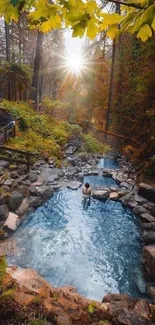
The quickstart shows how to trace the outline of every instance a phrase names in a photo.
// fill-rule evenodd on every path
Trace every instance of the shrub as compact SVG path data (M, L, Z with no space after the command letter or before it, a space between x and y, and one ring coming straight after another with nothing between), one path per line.
M88 134L83 135L84 142L84 146L87 151L94 153L100 153L98 152L102 153L105 152L105 146L95 139L91 133L86 133Z
M0 286L2 286L3 279L5 275L7 266L6 260L4 255L2 256L0 256Z

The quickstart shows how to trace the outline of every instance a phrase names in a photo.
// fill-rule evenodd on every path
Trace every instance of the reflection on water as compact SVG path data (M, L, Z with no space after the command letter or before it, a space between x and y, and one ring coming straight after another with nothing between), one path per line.
M87 210L83 210L81 190L75 191L67 189L62 189L56 193L48 202L31 214L27 220L19 227L14 236L20 249L17 256L11 262L24 267L33 267L46 279L54 285L59 286L70 284L75 286L84 295L90 298L101 300L104 294L110 292L125 292L134 295L138 295L134 280L136 271L140 266L141 243L139 227L136 220L129 211L125 211L119 202L113 202L109 200L103 202L91 199L91 204ZM108 181L110 186L110 178L102 178L102 186ZM87 178L92 185L94 181L92 177ZM111 186L114 185L111 179Z

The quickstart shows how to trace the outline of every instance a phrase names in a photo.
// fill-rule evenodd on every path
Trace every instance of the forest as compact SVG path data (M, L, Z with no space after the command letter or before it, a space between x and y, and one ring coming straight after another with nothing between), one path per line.
M0 325L155 325L155 0L0 0Z
M155 58L154 15L155 10L154 3L150 1L139 1L123 3L115 1L97 3L93 1L89 1L84 4L81 0L64 2L58 1L54 4L49 1L14 1L1 1L0 40L0 95L3 102L2 107L9 106L9 101L20 103L26 102L38 112L46 113L60 120L64 120L84 127L84 123L91 129L97 129L114 134L112 138L106 132L103 140L109 139L128 155L136 159L153 159L148 163L151 167L154 161L155 89L154 63ZM72 46L72 36L74 41Z

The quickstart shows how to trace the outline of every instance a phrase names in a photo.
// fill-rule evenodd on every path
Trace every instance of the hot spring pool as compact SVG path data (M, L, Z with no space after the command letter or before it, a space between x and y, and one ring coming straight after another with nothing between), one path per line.
M10 263L25 267L31 267L36 269L38 273L55 286L72 285L76 287L80 293L90 298L101 300L104 294L111 292L115 293L122 292L128 293L134 296L139 295L135 282L136 275L139 271L141 266L140 262L142 247L140 228L137 220L130 211L124 209L119 202L109 201L103 202L92 199L90 207L86 210L83 209L82 200L81 189L74 191L67 189L61 189L45 204L29 216L13 235L17 243L18 251L16 256L10 259ZM90 176L85 179L94 185L98 185L115 186L114 181L109 177Z

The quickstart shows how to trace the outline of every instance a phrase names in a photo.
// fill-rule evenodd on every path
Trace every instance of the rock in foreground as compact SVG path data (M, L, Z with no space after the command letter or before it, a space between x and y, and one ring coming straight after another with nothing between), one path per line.
M77 293L76 289L70 286L66 287L56 288L50 285L37 274L37 272L31 269L25 269L14 267L9 267L3 281L3 287L6 290L13 288L9 296L8 294L6 299L0 299L0 313L1 325L39 324L44 325L50 324L55 325L97 325L101 324L112 325L153 325L155 318L155 306L144 300L132 298L128 295L114 294L110 294L104 297L102 303L95 301L93 301L81 296Z

